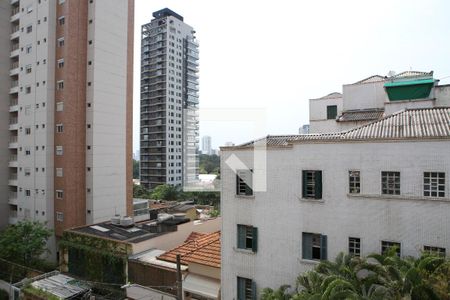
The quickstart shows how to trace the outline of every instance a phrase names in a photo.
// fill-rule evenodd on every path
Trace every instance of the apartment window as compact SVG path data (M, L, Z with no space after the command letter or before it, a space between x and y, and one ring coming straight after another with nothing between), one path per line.
M57 190L55 192L57 200L58 199L63 199L63 190Z
M31 133L31 129L32 128L29 127L25 128L25 133L26 135L30 135Z
M58 21L59 25L64 25L65 23L65 18L66 17L62 16L58 18Z
M427 197L445 197L445 173L443 172L424 172L424 196Z
M424 248L424 252L431 254L438 255L438 256L445 257L446 253L446 249L445 248L430 246L425 245Z
M382 171L381 177L382 183L382 194L395 195L400 195L400 172Z
M62 222L64 221L64 214L61 212L56 212L56 217L57 221Z
M25 69L27 74L32 72L32 66L33 65L29 64L27 65L26 65Z
M302 258L312 260L327 260L327 236L325 235L313 233L308 233L302 232Z
M31 190L27 189L25 191L25 196L30 197L31 195Z
M32 31L32 25L28 25L26 28L26 33L31 33Z
M64 59L59 59L57 62L58 68L63 68L64 66Z
M56 155L60 156L63 155L63 146L56 146Z
M63 168L56 168L56 176L59 177L63 177Z
M395 248L396 253L400 258L401 252L401 244L397 242L386 241L382 241L381 244L381 253L383 254L390 250L390 249Z
M64 45L64 37L57 39L57 43L58 47L63 47Z
M56 111L60 111L59 112L63 111L64 105L64 103L62 102L57 102L56 105Z
M31 151L30 148L26 148L25 151L25 155L31 155Z
M59 90L63 90L64 88L64 81L62 80L58 81L57 82L57 89Z
M58 124L57 123L56 128L57 133L63 133L64 129L63 124Z
M257 228L252 226L242 225L237 225L237 248L242 249L250 250L254 252L258 251L257 250Z
M27 14L31 13L33 11L33 7L34 6L30 5L28 7L27 5L26 11L27 9Z
M238 195L242 195L249 196L253 195L252 184L253 186L252 179L252 170L245 169L247 170L237 170L236 173L236 194Z
M360 238L350 237L349 238L349 254L355 256L359 257L361 253L361 242Z
M257 296L256 295L256 286L255 282L251 279L241 277L237 277L237 300L255 300Z
M25 92L26 94L30 94L31 92L31 86L26 86L25 88Z
M349 171L349 193L354 194L359 194L360 192L360 171Z
M31 174L31 169L29 168L24 168L24 176L30 176Z
M322 199L322 171L314 170L303 170L302 173L302 183L303 181L302 190L302 196L303 198Z

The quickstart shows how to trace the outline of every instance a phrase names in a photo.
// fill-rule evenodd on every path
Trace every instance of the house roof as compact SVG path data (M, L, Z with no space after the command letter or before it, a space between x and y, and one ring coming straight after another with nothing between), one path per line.
M177 253L181 255L181 264L195 263L217 268L221 268L221 244L220 239L221 233L219 231L202 235L196 239L188 240L181 245L159 256L158 259L176 263L176 259Z
M375 82L384 81L387 79L385 76L377 75L373 75L361 80L354 83L355 84L371 83Z
M273 136L269 135L266 137L239 145L230 147L221 147L221 150L247 148L253 148L255 143L265 143L269 147L290 147L293 143L302 142L329 142L379 140L409 140L432 139L450 139L450 107L442 107L438 108L407 109L387 116L379 120L345 131L333 133L325 133L294 135L279 135Z
M385 110L376 108L374 109L368 109L358 110L344 111L337 119L338 122L355 121L368 121L377 120L382 118Z
M312 100L318 100L329 99L342 98L342 94L338 92L333 92L331 93L319 98L311 99Z
M206 233L196 232L191 232L191 234L186 238L185 242L186 242L190 241L195 240L205 235L206 235Z
M433 76L433 71L428 72L416 71L405 71L388 78L390 79L405 78L416 77Z

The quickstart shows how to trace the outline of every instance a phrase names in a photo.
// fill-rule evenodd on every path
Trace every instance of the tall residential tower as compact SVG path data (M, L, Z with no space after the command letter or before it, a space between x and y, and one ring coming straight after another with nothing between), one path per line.
M141 184L150 190L161 184L182 185L188 185L196 180L198 175L198 44L194 36L195 32L192 27L183 22L183 17L166 8L153 13L154 19L149 23L142 26L141 70L141 101L140 156Z
M50 228L54 228L57 237L67 228L106 220L116 213L132 214L132 84L134 0L9 0L0 2L0 96L0 181L0 222L13 224L24 219L46 222Z

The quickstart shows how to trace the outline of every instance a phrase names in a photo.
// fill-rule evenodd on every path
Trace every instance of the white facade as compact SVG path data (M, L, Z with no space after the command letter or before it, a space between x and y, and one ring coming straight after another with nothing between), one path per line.
M404 81L428 78L433 78L433 72L425 72L407 71L391 77L387 77L375 75L352 84L343 84L342 93L332 93L326 96L315 99L310 99L309 103L310 115L310 133L338 132L348 130L392 114L405 109L420 108L442 107L450 105L450 85L438 85L438 80L436 80L430 93L426 98L397 101L390 101L385 86L386 83L394 81ZM337 113L335 117L327 115L327 111L330 106L337 106Z
M319 261L302 258L302 233L315 233L327 236L327 258L333 260L339 252L349 253L349 237L361 238L361 255L381 252L381 241L397 242L401 244L401 256L418 256L425 246L443 247L450 255L450 179L450 140L448 136L437 139L365 139L341 141L321 139L318 135L316 140L289 141L285 146L267 147L267 191L254 191L253 196L236 196L236 174L225 162L234 154L250 169L255 169L253 149L248 147L221 148L221 173L222 185L221 204L223 220L222 231L222 299L237 299L237 277L252 279L259 294L264 287L277 288L285 283L294 287L299 274L314 267ZM322 199L304 199L302 192L302 170L322 170ZM437 198L424 197L424 172L445 172L445 197ZM237 248L237 224L257 226L257 252ZM383 195L381 189L381 171L400 171L400 195ZM349 171L360 171L361 186L359 194L349 194Z
M211 137L209 136L203 136L202 139L202 154L205 154L210 155L214 153L212 153L211 142Z

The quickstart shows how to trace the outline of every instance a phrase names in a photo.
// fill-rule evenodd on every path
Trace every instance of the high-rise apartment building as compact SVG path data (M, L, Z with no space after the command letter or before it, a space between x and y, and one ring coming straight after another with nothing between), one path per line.
M0 206L0 222L13 224L24 219L47 222L48 226L55 229L57 238L67 228L106 220L116 213L132 214L132 91L134 0L9 0L0 2L0 92L1 96L0 107Z
M202 139L202 154L212 155L211 141L211 137L209 136L203 136Z
M186 185L198 179L198 44L195 37L195 32L192 27L183 22L183 17L166 8L153 13L154 19L149 23L142 26L141 71L141 116L140 137L141 161L140 159L141 184L145 187L151 189L161 184Z

